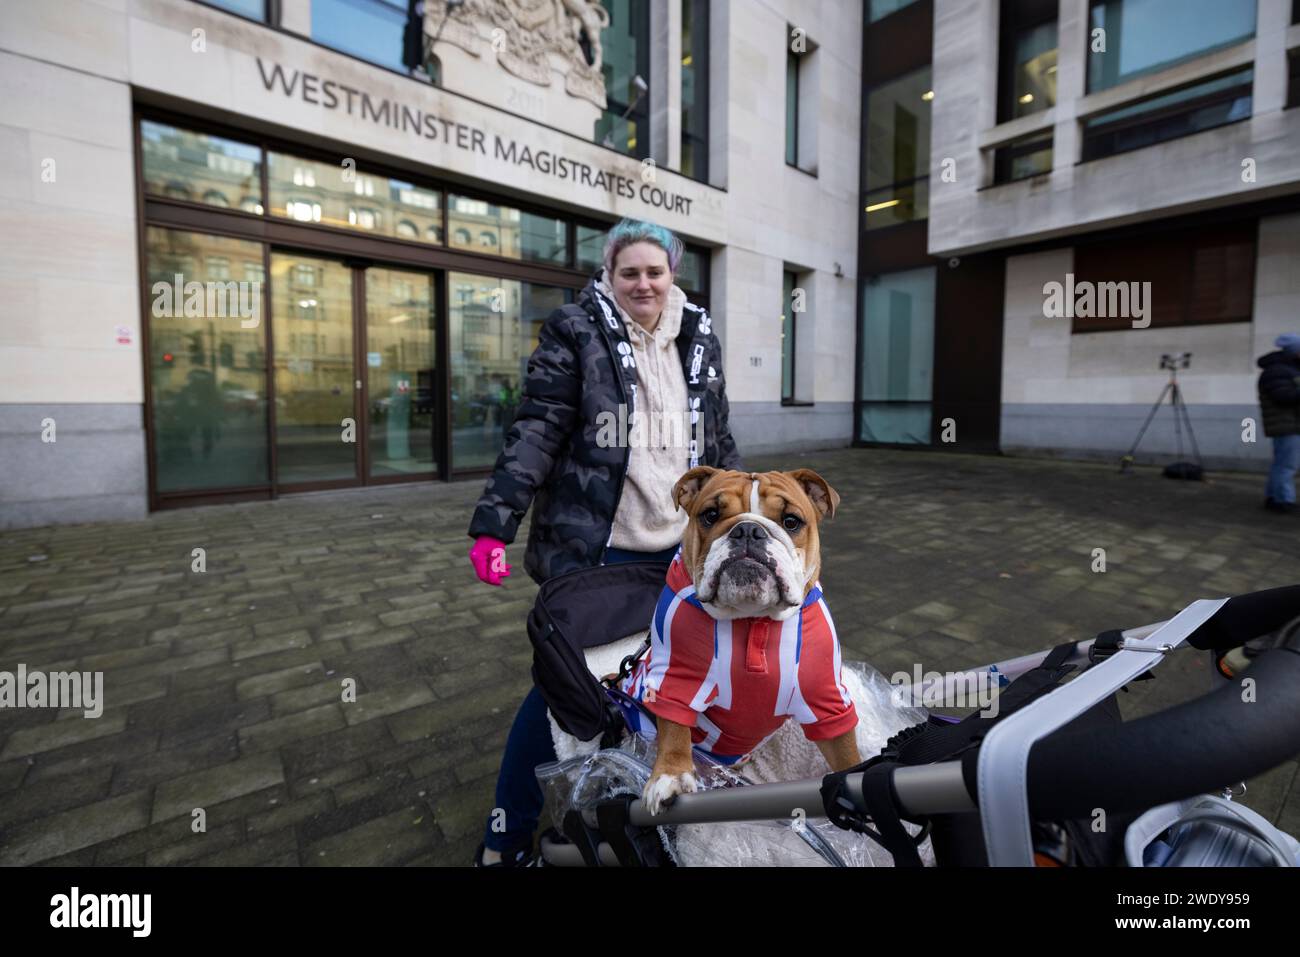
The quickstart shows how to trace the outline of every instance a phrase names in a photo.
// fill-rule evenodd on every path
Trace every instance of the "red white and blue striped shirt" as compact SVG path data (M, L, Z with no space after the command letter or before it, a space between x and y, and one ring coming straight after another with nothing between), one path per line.
M858 715L841 677L841 652L835 628L818 584L811 589L799 613L781 622L766 618L715 620L703 608L678 553L672 564L652 621L650 649L623 683L621 689L654 714L692 729L692 743L718 757L741 756L753 750L791 717L800 723L808 740L827 740L856 727Z

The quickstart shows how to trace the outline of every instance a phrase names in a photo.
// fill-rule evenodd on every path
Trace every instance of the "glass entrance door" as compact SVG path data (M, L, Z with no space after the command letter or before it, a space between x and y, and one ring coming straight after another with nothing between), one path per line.
M331 485L355 483L359 477L358 447L363 438L357 412L360 383L356 368L353 297L353 270L342 263L293 253L273 252L271 256L272 313L275 398L275 447L277 483L281 486L327 483Z
M379 267L364 269L366 333L365 371L367 414L367 478L373 480L397 477L433 476L439 466L435 436L436 410L441 409L435 372L437 325L435 281L432 274Z

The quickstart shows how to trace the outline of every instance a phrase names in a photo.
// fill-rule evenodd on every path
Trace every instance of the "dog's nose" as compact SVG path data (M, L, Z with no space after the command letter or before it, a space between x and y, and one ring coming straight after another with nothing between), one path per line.
M729 538L739 540L761 541L769 538L766 531L759 523L745 521L737 524L729 531Z

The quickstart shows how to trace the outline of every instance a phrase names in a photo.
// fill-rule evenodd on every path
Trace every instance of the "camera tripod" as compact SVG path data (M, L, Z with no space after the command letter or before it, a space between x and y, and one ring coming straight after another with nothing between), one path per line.
M1134 463L1134 455L1147 429L1168 395L1173 410L1178 460L1165 468L1165 477L1199 479L1203 477L1203 465L1186 404L1177 379L1178 368L1189 369L1191 353L1183 353L1177 356L1162 355L1160 368L1170 370L1170 377L1151 409L1131 448L1120 460L1120 474L1131 474L1131 468ZM1182 430L1184 423L1195 460L1195 465L1182 461L1183 449Z

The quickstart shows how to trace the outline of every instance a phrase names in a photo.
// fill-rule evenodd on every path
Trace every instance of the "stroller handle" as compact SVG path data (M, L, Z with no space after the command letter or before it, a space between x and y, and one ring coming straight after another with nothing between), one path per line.
M1152 807L1255 777L1300 754L1300 634L1299 630L1283 645L1255 657L1248 670L1210 693L1156 714L1100 731L1056 731L1033 746L1029 756L1027 788L1031 816L1047 820L1087 817L1099 808L1110 814ZM631 823L641 826L824 817L819 779L683 794L657 816L650 816L638 800L630 808ZM976 811L978 748L955 760L933 765L899 767L892 778L900 812L906 817ZM1289 588L1242 597L1276 599L1285 590L1292 599L1300 589ZM861 797L861 774L849 775L849 794ZM1217 633L1210 642L1189 641L1202 647L1223 647Z

